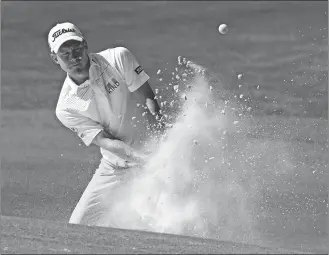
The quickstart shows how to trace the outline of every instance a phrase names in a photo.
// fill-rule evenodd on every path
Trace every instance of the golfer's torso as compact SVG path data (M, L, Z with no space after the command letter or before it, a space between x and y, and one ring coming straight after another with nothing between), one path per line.
M141 107L136 106L141 104L135 96L128 89L124 81L110 76L109 82L103 87L97 87L93 90L95 91L94 100L95 107L98 113L94 120L98 122L115 137L133 146L137 146L146 137L142 135L146 128L146 123L145 119L142 115L145 110ZM110 82L113 78L116 80L116 84Z
M127 85L122 77L116 67L115 59L110 51L106 59L109 63L107 70L101 69L102 78L93 87L93 96L90 101L90 109L87 110L85 114L93 120L99 123L111 134L118 139L123 141L131 146L135 148L142 148L147 138L147 124L146 117L143 116L143 112L147 110L140 106L143 104L138 98L134 92L130 92ZM104 157L113 160L114 155L102 149L101 150ZM96 68L94 72L98 72ZM99 73L94 75L99 75Z
M92 63L89 72L91 78L79 86L76 86L68 75L62 89L58 105L58 109L64 109L65 112L74 113L94 121L95 125L84 122L82 118L80 123L77 117L73 115L71 124L65 124L74 131L80 129L79 135L83 140L85 133L84 129L93 132L94 128L99 130L98 124L117 139L121 140L135 148L139 148L143 146L147 138L147 125L146 116L142 116L145 109L140 106L146 102L140 102L135 92L130 91L125 81L126 77L123 73L121 61L114 51L106 51L106 58L101 56L102 52L90 55ZM102 156L112 164L115 164L123 160L108 151L101 149ZM144 75L143 81L148 78ZM140 86L141 82L135 84Z

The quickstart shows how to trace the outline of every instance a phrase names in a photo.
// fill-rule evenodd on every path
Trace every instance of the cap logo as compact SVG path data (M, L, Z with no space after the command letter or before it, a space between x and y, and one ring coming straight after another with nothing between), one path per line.
M62 28L64 29L60 29L53 33L52 38L53 36L53 41L51 42L53 42L61 35L65 33L71 32L75 32L76 34L76 30L75 29L67 28L69 29Z

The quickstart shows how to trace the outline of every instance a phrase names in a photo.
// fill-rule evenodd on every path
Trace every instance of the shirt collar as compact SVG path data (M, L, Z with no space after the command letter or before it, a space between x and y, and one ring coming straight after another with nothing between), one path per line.
M99 67L101 67L101 65L98 60L95 56L95 54L91 53L89 55L90 62L90 66L95 65Z
M72 93L77 93L77 91L79 88L86 87L88 85L89 81L89 79L85 81L85 82L78 86L69 76L68 74L67 74L65 82L68 84L71 89Z

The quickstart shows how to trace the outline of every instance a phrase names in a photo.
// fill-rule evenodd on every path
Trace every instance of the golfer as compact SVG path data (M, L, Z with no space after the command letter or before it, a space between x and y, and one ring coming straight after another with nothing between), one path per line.
M111 206L111 200L115 199L113 191L122 183L129 179L134 171L138 171L145 161L145 155L143 150L146 146L147 138L153 132L157 132L158 123L163 128L163 120L159 106L154 98L155 96L148 82L149 78L133 54L127 49L123 47L110 48L98 53L88 53L88 45L81 31L72 23L66 22L53 26L48 35L48 42L50 50L50 55L54 62L60 66L63 71L67 73L61 90L56 108L56 116L64 126L70 129L79 136L86 146L94 144L100 147L102 158L98 167L69 219L69 223L78 224L115 227L117 223L108 217Z

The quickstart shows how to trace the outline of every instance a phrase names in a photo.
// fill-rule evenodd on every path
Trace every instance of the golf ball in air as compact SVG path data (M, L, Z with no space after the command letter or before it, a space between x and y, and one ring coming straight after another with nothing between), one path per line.
M222 24L218 26L218 31L222 34L226 34L228 32L228 28L226 24Z

